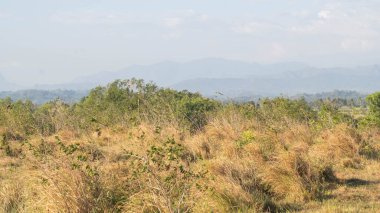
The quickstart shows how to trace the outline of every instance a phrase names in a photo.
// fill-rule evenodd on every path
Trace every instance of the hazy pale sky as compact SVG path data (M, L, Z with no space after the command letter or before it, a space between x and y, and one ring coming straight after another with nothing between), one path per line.
M262 63L271 63L289 61L296 61L321 66L349 66L380 63L380 0L3 0L0 0L0 74L12 81L22 84L49 83L62 83L76 77L98 72L117 70L133 64L149 64L162 61L185 61L209 57L216 57Z

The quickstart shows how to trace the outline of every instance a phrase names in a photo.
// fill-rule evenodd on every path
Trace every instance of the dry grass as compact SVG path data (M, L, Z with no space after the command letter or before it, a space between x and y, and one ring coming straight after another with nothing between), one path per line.
M343 159L350 158L358 157L360 145L362 141L360 136L355 130L351 128L346 125L342 124L343 125L339 125L333 129L326 130L320 134L320 135L316 140L316 144L312 147L313 157L316 159L333 164L340 163Z
M174 197L163 193L164 183L160 179L169 173L164 170L156 171L157 178L151 173L143 179L135 180L128 151L143 157L147 157L147 151L153 146L160 147L168 138L172 138L185 149L181 161L186 169L194 171L207 170L207 174L197 184L207 186L200 190L194 187L186 191L186 210L197 212L230 212L291 211L332 212L351 212L379 210L378 201L380 164L378 160L362 155L363 150L372 153L379 150L380 133L375 130L360 132L344 124L320 132L313 130L307 124L287 119L283 128L269 127L263 122L253 119L246 119L240 112L228 111L212 118L203 131L193 134L173 126L162 127L150 124L143 124L129 129L119 128L105 128L93 133L80 135L67 130L60 131L57 135L43 138L35 136L29 139L29 145L23 145L19 142L9 142L12 153L7 155L0 149L0 212L173 212L177 210L172 205ZM80 144L75 154L67 154L63 147ZM348 184L355 178L371 183L353 187ZM340 181L329 184L335 174ZM64 146L57 142L57 136ZM175 184L182 183L179 178ZM325 200L329 195L333 198Z
M380 208L379 197L380 185L380 162L375 160L364 160L362 169L348 169L343 167L337 168L336 175L340 179L340 183L333 189L329 193L329 199L316 203L313 202L308 204L305 208L304 212L351 212L379 212Z
M0 211L3 212L22 212L24 209L25 196L24 187L16 181L12 183L2 183L2 186L0 192Z

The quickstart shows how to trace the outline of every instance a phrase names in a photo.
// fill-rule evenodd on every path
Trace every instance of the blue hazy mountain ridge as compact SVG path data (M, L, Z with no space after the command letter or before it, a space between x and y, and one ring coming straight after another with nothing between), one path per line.
M179 90L188 89L191 91L200 91L206 95L211 95L215 93L222 93L231 97L244 95L255 94L270 96L283 94L288 95L293 95L301 93L316 93L325 91L344 90L353 90L361 92L369 92L379 90L379 84L375 82L380 82L380 76L363 76L359 75L353 76L343 76L339 74L334 73L330 74L322 74L308 77L296 78L293 77L289 78L263 78L241 79L195 79L181 82L171 87Z
M152 81L162 86L169 86L185 80L200 78L242 78L252 74L260 74L264 67L257 64L231 60L219 59L202 59L184 63L174 62L163 62L147 66L135 65L125 69L115 72L105 72L83 78L80 78L75 81L79 82L92 83L96 82L100 84L114 80L116 78L139 78L148 81Z
M98 85L104 85L116 79L136 78L145 80L146 81L152 81L161 86L168 87L172 86L184 81L202 78L217 79L229 78L234 79L239 78L244 79L250 76L263 76L279 74L279 70L292 70L305 69L309 66L299 63L288 63L265 65L234 60L230 60L214 58L209 58L181 63L168 61L146 66L138 65L131 66L125 69L113 72L103 72L78 78L71 83L58 85L37 85L36 89L56 89L60 88L71 89L88 89Z
M67 84L55 85L39 85L35 87L38 89L90 89L99 85L104 85L117 79L136 78L154 82L159 86L168 87L181 90L185 89L190 91L197 92L210 96L215 95L215 93L222 93L232 97L246 95L276 95L283 94L292 95L302 93L314 93L338 90L354 90L367 93L380 90L380 69L378 65L370 66L364 66L352 68L318 68L295 62L271 64L259 64L239 61L213 58L184 62L164 62L145 66L139 65L131 66L125 69L113 72L103 72L96 74L79 78Z
M9 97L13 100L17 101L18 100L29 100L36 104L41 104L54 100L58 99L61 100L66 103L71 104L77 102L88 94L88 91L76 90L37 90L31 89L33 90L29 90L7 91L1 91L0 94L0 98L4 99L5 98Z
M274 71L264 76L252 75L245 78L237 79L210 79L204 78L192 79L181 82L171 86L176 89L188 89L191 91L200 91L205 94L210 95L214 93L219 92L230 96L255 94L266 95L278 95L280 94L293 95L301 93L314 93L338 90L353 90L365 93L372 92L380 89L380 74L378 66L367 66L369 67L347 68L325 68L321 69L315 68L304 68L297 70L290 70L282 72L277 70L278 74Z

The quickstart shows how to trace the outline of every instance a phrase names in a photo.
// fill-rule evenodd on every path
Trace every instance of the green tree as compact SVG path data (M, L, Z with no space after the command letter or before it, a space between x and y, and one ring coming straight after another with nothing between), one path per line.
M369 95L366 99L369 110L368 116L368 120L373 124L380 125L380 92L376 92L376 93Z

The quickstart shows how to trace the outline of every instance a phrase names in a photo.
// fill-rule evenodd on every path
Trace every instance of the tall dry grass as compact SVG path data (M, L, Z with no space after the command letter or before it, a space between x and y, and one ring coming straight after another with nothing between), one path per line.
M0 211L7 212L180 212L263 212L292 211L312 200L322 199L330 181L334 180L334 168L351 163L361 164L354 159L360 159L366 149L376 150L380 136L376 131L362 133L346 124L342 124L316 131L309 123L286 117L278 122L253 116L248 117L237 109L226 109L211 117L203 130L193 133L176 126L165 125L160 126L156 123L144 123L131 128L104 127L93 133L80 134L69 130L62 130L54 136L34 136L29 139L27 144L9 142L9 150L21 150L19 154L5 157L12 159L19 159L22 165L18 168L23 178L17 178L21 182L12 184L0 179ZM165 149L165 142L172 138L177 146L182 147L181 154L173 158L172 148ZM202 177L192 179L182 173L183 168L193 174L202 171L206 171ZM148 153L153 150L162 150L154 157L161 156L165 163L161 164ZM141 161L135 161L130 153L138 157ZM28 180L28 175L33 176L33 181ZM176 161L167 163L167 158ZM172 189L181 189L180 193Z
M24 212L25 204L26 201L25 192L24 186L17 182L12 182L14 183L2 183L0 191L0 211L3 212Z

